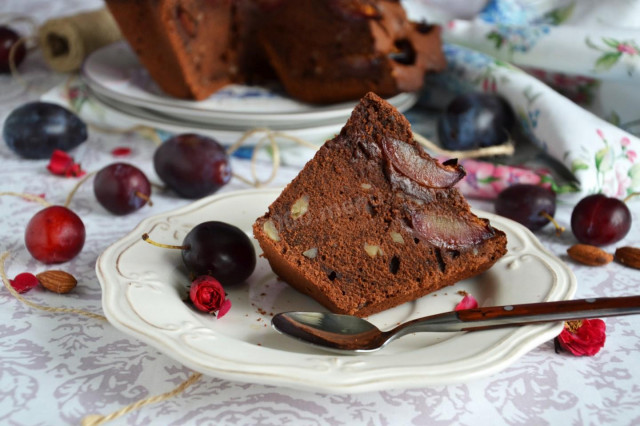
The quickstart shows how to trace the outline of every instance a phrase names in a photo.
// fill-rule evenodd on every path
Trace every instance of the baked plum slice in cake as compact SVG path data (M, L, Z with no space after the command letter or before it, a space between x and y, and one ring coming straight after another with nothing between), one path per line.
M426 153L414 142L408 121L395 108L373 93L369 93L359 103L339 135L325 143L314 157L254 224L254 234L274 272L296 289L310 296L335 313L367 316L412 300L487 270L506 252L506 235L472 213L467 202L453 185L465 176L464 169L453 160L441 164Z

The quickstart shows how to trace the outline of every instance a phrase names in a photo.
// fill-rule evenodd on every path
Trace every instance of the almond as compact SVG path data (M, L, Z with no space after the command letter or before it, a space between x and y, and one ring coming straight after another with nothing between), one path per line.
M307 195L303 195L295 201L291 207L291 216L294 220L299 218L307 212L309 208L309 198Z
M633 268L640 269L640 248L625 246L625 247L616 248L615 257L620 263Z
M50 270L37 274L36 276L43 287L53 292L62 294L70 292L77 285L77 281L73 275L61 270Z
M575 261L591 266L601 266L610 263L613 259L613 255L595 246L586 244L575 244L567 250L568 255Z

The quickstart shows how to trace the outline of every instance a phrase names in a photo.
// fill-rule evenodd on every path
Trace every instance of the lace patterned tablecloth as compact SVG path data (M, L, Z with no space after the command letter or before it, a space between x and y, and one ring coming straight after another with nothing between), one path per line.
M116 420L114 424L320 425L553 424L640 424L640 317L606 318L607 336L605 347L596 356L579 358L556 352L552 341L539 345L502 372L469 383L404 390L392 390L349 395L326 394L204 377L176 397L142 408ZM108 323L74 314L49 313L35 310L17 301L5 288L0 288L0 423L16 425L78 424L88 414L107 414L143 398L170 391L190 376L193 372L152 347L117 330ZM36 289L26 294L30 300L49 306L65 306L101 314L101 292L95 271L95 261L101 252L147 216L170 210L190 203L163 191L154 195L154 206L120 218L110 215L96 203L89 185L78 191L71 206L85 220L88 238L80 255L62 267L79 279L79 285L72 293L62 296ZM640 272L615 263L596 268L578 265L567 258L565 249L576 242L570 231L557 238L549 228L537 234L547 248L569 264L578 279L577 297L633 295L640 291ZM21 160L2 142L0 148L2 171L0 190L44 195L48 201L61 204L77 180L52 176L46 169L47 160ZM2 251L11 252L5 266L9 277L25 271L38 272L48 268L34 260L25 249L23 236L26 223L40 206L15 197L0 197L0 238ZM126 145L133 150L126 160L136 164L157 182L150 159L155 147L152 142L134 134L110 135L91 131L87 142L71 153L86 171L96 170L114 160L111 150ZM10 111L64 81L68 76L51 73L35 51L20 69L35 92L27 91L8 76L0 76L0 123ZM51 17L102 7L100 1L4 0L0 12L30 13L39 23ZM615 246L630 245L640 247L640 201L630 203L634 222L630 234ZM271 186L283 186L298 172L296 167L282 167ZM561 200L556 217L560 223L568 226L572 205ZM234 157L232 166L238 174L250 174L250 162ZM223 192L247 188L246 184L233 179ZM475 207L492 211L492 203L473 201ZM259 164L258 173L268 176L269 165Z

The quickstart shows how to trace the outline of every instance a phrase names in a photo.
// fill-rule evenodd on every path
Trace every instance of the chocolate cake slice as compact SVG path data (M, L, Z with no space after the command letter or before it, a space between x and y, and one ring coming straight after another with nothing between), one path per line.
M274 272L297 290L310 296L335 313L367 316L417 298L487 270L506 252L506 235L472 213L467 202L453 185L465 176L464 170L454 160L441 164L427 154L414 142L408 121L393 106L370 92L359 103L339 135L325 143L313 158L253 226L254 234Z

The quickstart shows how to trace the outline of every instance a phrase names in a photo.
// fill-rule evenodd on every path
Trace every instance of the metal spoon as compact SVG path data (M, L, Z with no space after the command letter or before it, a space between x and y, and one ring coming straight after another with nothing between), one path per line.
M599 298L488 307L448 312L416 319L400 325L388 331L382 331L368 321L354 316L315 312L291 312L279 313L272 318L272 326L279 332L299 340L330 351L349 354L371 352L381 349L390 342L404 335L419 332L447 332L483 330L510 326L601 317L640 314L640 295L631 297Z

